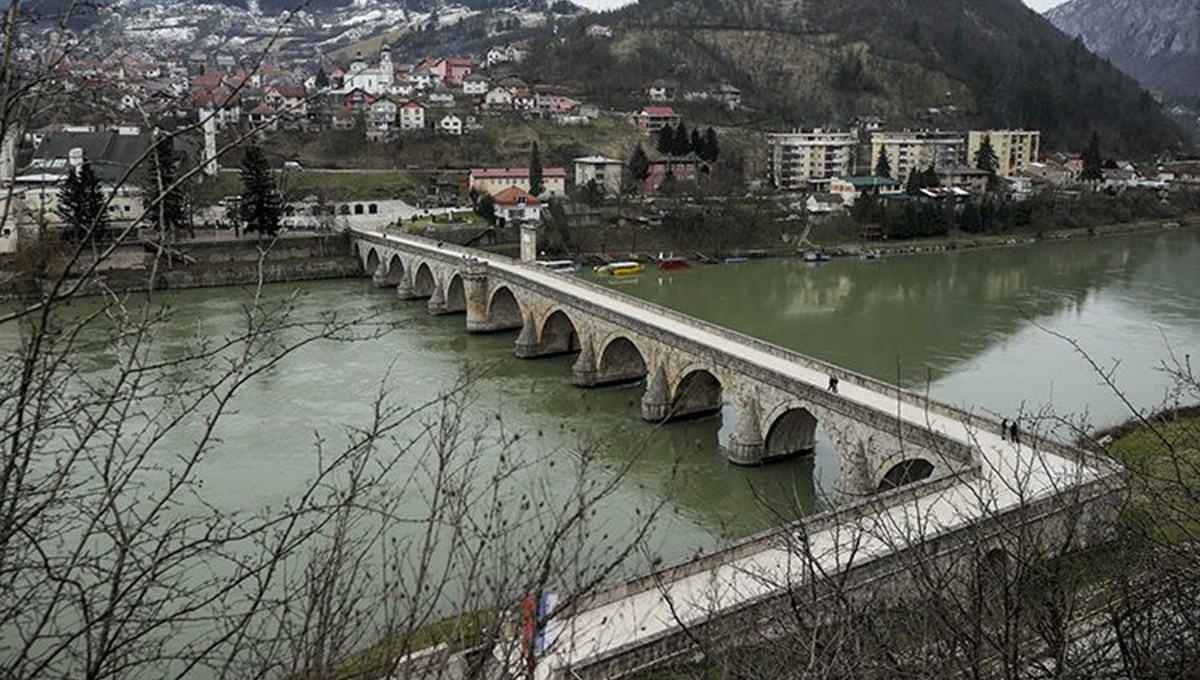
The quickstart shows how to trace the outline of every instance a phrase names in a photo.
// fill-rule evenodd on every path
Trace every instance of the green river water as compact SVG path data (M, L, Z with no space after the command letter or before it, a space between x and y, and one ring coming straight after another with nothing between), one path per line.
M693 268L671 273L650 272L614 287L622 293L639 296L884 380L894 381L947 402L1002 415L1051 409L1059 413L1088 413L1093 424L1115 424L1130 414L1060 334L1075 338L1102 367L1115 367L1114 378L1140 408L1162 404L1169 382L1156 368L1172 351L1181 357L1200 349L1200 230L1181 230L1156 234L891 258L873 262L848 260L816 265L790 259ZM523 438L516 449L570 458L581 444L595 445L612 465L630 463L630 472L603 510L615 528L633 522L639 512L665 498L669 508L649 539L653 550L668 561L825 505L823 490L833 488L837 467L832 450L821 443L815 456L751 470L728 465L718 449L728 417L655 427L638 419L639 385L586 391L570 386L570 356L525 362L511 356L516 333L468 336L462 316L430 317L423 302L403 302L364 279L268 286L267 298L300 292L300 314L373 312L400 327L382 338L358 343L322 343L309 346L250 384L218 431L223 443L201 470L209 502L232 508L255 508L280 502L300 485L312 466L315 433L334 439L370 415L370 402L383 383L396 399L413 403L434 398L470 366L478 373L468 420L483 429L497 422ZM236 323L249 293L230 288L175 292L154 297L175 311L160 342L163 352L200 334L221 335Z

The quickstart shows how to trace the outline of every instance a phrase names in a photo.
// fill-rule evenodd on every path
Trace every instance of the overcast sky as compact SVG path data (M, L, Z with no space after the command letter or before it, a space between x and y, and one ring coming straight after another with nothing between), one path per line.
M629 4L632 0L574 0L579 4L594 10L598 10L609 9ZM1042 11L1060 4L1066 0L1025 0L1026 3L1038 11Z

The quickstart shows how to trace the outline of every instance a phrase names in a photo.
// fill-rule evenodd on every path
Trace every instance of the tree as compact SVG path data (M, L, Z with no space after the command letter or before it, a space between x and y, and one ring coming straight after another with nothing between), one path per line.
M648 178L650 170L649 160L641 144L637 144L627 163L627 176L632 183L635 191L640 190L644 185L645 180Z
M892 171L890 161L886 151L886 148L881 146L876 162L875 169L875 175L881 177L890 178Z
M544 191L544 186L543 169L537 141L533 141L531 147L529 165L529 192L535 196L540 196Z
M717 133L711 126L706 129L704 137L702 159L711 163L717 161L720 156L720 148Z
M670 153L675 156L686 156L691 150L691 137L688 129L685 123L681 121L675 129Z
M689 145L690 152L694 153L698 156L700 156L704 146L704 140L701 132L699 128L695 128L691 131Z
M670 155L674 147L675 131L673 127L665 125L657 132L656 143L656 148L659 153L665 155Z
M279 231L283 209L282 198L277 188L265 155L257 145L252 144L246 147L241 170L242 190L240 208L240 218L245 224L245 232L273 236Z
M142 184L144 204L148 221L160 234L188 228L186 193L181 182L177 181L179 159L174 149L174 135L157 136L148 160Z
M1099 132L1093 131L1088 145L1082 155L1083 167L1080 174L1080 180L1090 182L1098 182L1104 180L1103 171L1103 164L1100 146Z
M315 76L315 85L318 90L323 90L329 87L330 83L328 76L322 65L318 70Z
M77 169L71 166L60 191L59 201L65 239L72 242L99 241L107 237L109 225L108 214L108 201L90 164L85 161Z
M985 134L978 149L977 149L974 157L975 167L979 169L994 175L998 168L998 158L991 143L990 136Z

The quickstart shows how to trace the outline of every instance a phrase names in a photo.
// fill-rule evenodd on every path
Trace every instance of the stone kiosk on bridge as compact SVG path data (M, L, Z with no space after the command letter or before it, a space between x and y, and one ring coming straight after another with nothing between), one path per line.
M751 465L812 451L821 437L830 441L837 455L842 506L641 578L577 596L559 617L560 638L534 668L536 678L610 678L693 653L701 633L722 644L734 644L765 627L795 625L792 599L803 584L805 597L828 598L835 581L846 593L889 607L915 592L911 563L944 565L949 573L976 573L978 560L1004 564L1010 549L1053 555L1102 541L1114 523L1125 483L1122 470L1076 449L1028 435L1018 445L996 434L1000 424L762 341L537 265L415 238L355 230L353 240L364 269L379 286L394 287L401 299L426 299L430 314L464 314L468 333L516 332L515 355L527 359L575 353L571 381L582 389L645 381L640 413L646 421L661 422L710 414L732 415L734 428L723 448L731 463ZM1036 537L1023 547L1012 545L1016 527ZM839 390L827 390L830 378L838 378Z

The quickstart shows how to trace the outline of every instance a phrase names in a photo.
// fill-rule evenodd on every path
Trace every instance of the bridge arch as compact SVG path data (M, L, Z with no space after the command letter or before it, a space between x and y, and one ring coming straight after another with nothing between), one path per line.
M419 298L426 298L432 296L437 284L430 265L426 262L421 262L417 267L414 274L412 292L414 297Z
M720 412L723 404L723 387L719 379L707 369L697 368L681 373L681 377L672 393L672 400L668 418L672 419L702 416Z
M878 487L878 492L884 492L921 481L927 479L933 475L935 468L934 464L922 458L913 458L903 460L890 467L883 477Z
M516 297L508 286L499 286L492 293L488 301L487 316L490 325L494 327L521 328L523 321L523 315L521 307Z
M580 350L580 343L579 336L576 326L565 312L559 309L550 312L542 322L538 341L539 355L544 356L576 352Z
M445 293L446 307L448 311L462 311L466 309L466 304L465 285L462 276L456 272L449 280Z
M816 445L816 431L819 424L817 418L805 407L792 407L786 409L771 421L766 435L764 455L767 459L780 458L813 451Z
M381 260L379 253L375 248L364 248L362 256L364 271L368 276L374 275L380 266Z
M635 382L645 378L648 371L645 357L632 340L624 336L616 336L608 341L599 354L597 366L597 384L613 384L625 382Z

